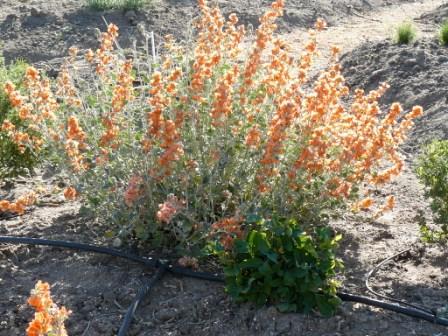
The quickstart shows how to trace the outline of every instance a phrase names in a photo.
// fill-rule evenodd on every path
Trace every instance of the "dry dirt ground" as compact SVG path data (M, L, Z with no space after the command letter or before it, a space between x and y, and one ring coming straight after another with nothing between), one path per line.
M403 175L387 188L375 190L374 195L380 201L392 193L397 197L397 207L390 213L372 222L369 213L345 216L331 224L344 235L340 251L347 267L340 277L345 291L369 295L364 286L364 275L375 265L386 257L411 246L410 254L386 267L372 279L373 288L385 294L442 311L448 306L448 252L446 246L425 246L420 243L416 216L422 212L427 219L431 217L423 191L412 170L420 145L432 138L448 138L448 49L439 46L433 36L437 26L448 14L446 1L353 0L335 1L326 0L310 1L288 1L286 15L281 24L281 32L293 42L302 42L305 29L320 15L330 21L330 28L319 38L321 45L341 44L346 52L342 59L347 80L351 87L375 88L380 81L388 81L392 87L382 101L385 107L393 101L400 100L407 109L416 103L424 106L427 112L403 149L408 166ZM139 309L130 335L255 335L352 336L395 335L448 336L448 328L360 304L344 303L334 317L325 319L315 315L281 314L271 307L256 308L248 304L236 306L224 292L222 285L189 279L166 276ZM116 335L122 317L141 284L152 275L152 271L114 258L52 248L0 245L0 336L22 335L33 313L25 301L38 278L50 282L55 300L74 311L67 323L69 334L84 336ZM50 61L64 55L67 48L74 43L83 49L95 46L95 28L104 26L102 16L118 24L122 32L122 44L132 43L132 36L139 38L139 25L159 35L170 32L182 37L190 17L196 13L194 2L186 0L162 0L138 12L111 11L99 13L88 10L78 0L0 0L0 38L5 56L9 59L22 56L32 62ZM86 220L79 215L79 203L64 203L57 191L59 180L57 175L42 171L31 179L27 178L1 182L0 199L13 197L28 189L40 189L40 204L24 216L10 219L0 218L0 234L61 239L108 245L102 235L103 229L98 223ZM237 12L244 22L256 25L256 19L268 1L221 1L217 1L226 13ZM397 46L390 39L393 26L405 19L414 19L420 30L420 40L411 46Z

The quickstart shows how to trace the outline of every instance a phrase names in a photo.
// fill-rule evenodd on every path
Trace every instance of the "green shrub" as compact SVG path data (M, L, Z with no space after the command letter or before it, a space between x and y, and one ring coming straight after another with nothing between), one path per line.
M439 36L440 41L442 45L447 46L448 46L448 20L442 24L442 25L440 29Z
M4 120L9 120L19 128L22 126L23 122L18 116L17 111L12 107L6 94L3 89L4 85L7 81L10 81L16 85L19 90L23 87L23 79L27 65L24 61L17 61L8 66L5 65L4 60L0 54L0 179L26 173L29 170L37 163L37 156L28 149L26 149L22 154L15 143L13 143L7 133L1 130L1 126Z
M95 10L118 9L129 10L133 9L134 10L142 8L148 1L146 0L88 0L88 6Z
M448 237L448 140L436 140L430 144L425 148L423 153L420 157L417 172L418 176L427 188L425 193L426 197L431 198L431 208L435 215L435 222L441 225L441 231L433 231L424 225L422 225L422 232L425 239L431 241L440 240Z
M341 236L334 236L329 228L315 228L311 230L311 234L304 231L302 227L293 220L275 218L267 221L259 220L250 231L245 240L235 239L231 252L218 243L214 248L225 266L226 286L227 292L238 301L249 301L262 305L267 303L274 304L281 312L309 312L314 309L318 309L322 315L328 316L333 314L340 301L336 295L337 283L333 278L337 270L342 267L342 262L334 256L337 243Z
M416 37L416 29L414 25L410 22L405 22L399 25L396 31L396 39L397 43L402 44L408 44L414 41Z

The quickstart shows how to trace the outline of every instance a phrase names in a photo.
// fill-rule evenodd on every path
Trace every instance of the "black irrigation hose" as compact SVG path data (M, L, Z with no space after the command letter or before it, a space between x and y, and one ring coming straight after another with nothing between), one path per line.
M51 240L36 238L0 236L0 243L24 244L59 247L103 254L114 256L130 260L144 265L150 268L154 268L163 264L160 260L142 257L137 255L124 252L116 249L81 243L56 240ZM173 274L211 281L216 281L220 282L224 281L223 277L218 274L214 274L210 273L193 271L187 268L170 265L166 265L167 271Z
M146 258L131 254L115 249L104 247L81 243L57 240L51 240L36 238L16 237L4 236L0 236L0 243L20 244L35 245L48 246L59 247L89 252L93 252L122 258L134 261L143 264L148 267L153 268L158 267L160 263L159 261L152 258Z
M60 247L104 254L120 257L140 263L152 268L158 268L157 272L149 282L142 287L127 312L125 318L119 331L119 336L125 336L129 328L139 303L166 271L174 274L206 280L212 281L223 282L224 278L221 275L203 272L196 272L186 268L169 265L166 265L161 261L150 258L145 258L114 249L86 244L71 242L32 238L0 236L0 243L19 244L38 245ZM362 296L340 292L337 294L341 300L361 303L385 309L445 326L448 326L448 319L442 318L419 308L405 307L398 304L389 303L382 301Z
M380 293L376 291L371 287L370 282L370 278L374 276L381 268L381 267L390 262L397 257L406 253L412 249L408 248L397 253L385 259L368 272L366 276L365 283L367 290L378 297L394 302L414 308L425 312L429 314L435 314L435 312L429 308L409 303L389 296Z
M356 302L392 311L413 317L425 320L435 324L443 325L444 326L448 326L448 319L443 318L439 317L432 313L429 313L420 309L409 307L404 307L398 304L390 303L362 296L339 292L338 295L341 300L345 301Z
M162 278L166 271L166 266L162 264L157 270L155 275L145 284L140 288L138 293L131 305L128 309L118 332L118 336L126 336L131 324L136 311L140 303L150 291L157 281Z

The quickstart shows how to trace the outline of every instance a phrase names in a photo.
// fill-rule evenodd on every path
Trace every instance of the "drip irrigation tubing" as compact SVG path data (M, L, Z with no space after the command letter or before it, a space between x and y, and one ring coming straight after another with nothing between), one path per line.
M118 332L118 336L125 336L130 328L133 318L138 307L140 303L146 296L154 286L158 280L162 278L166 271L166 267L162 264L157 270L155 275L145 284L141 287L130 307L128 308L125 316Z
M390 262L396 258L406 253L410 252L412 248L408 248L397 253L383 260L367 273L365 281L365 285L367 290L378 297L394 302L414 308L420 310L424 311L430 314L437 314L434 310L418 305L412 304L378 292L372 288L370 284L370 280L382 267Z
M130 327L139 304L166 272L177 275L218 282L224 282L224 276L215 273L201 272L194 271L184 267L174 266L153 258L147 258L132 254L127 253L116 249L74 242L33 238L5 236L0 236L0 243L11 244L21 244L47 246L57 247L83 251L99 253L131 260L144 265L150 268L156 268L156 272L154 276L140 288L134 300L128 309L124 317L117 336L125 336ZM355 302L377 307L428 321L439 325L448 326L448 319L442 318L431 312L414 307L404 307L397 303L390 303L367 297L338 291L337 295L342 301Z

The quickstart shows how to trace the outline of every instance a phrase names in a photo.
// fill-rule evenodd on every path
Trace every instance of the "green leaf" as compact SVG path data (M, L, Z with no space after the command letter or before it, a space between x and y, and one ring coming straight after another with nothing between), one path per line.
M277 308L280 312L285 313L293 311L295 311L295 309L293 309L297 306L295 304L291 304L286 302L284 302L276 305Z
M316 294L316 299L317 305L321 314L325 317L329 317L333 315L335 311L336 307L334 300L333 299L326 296L318 294Z
M250 258L252 259L248 259L240 263L240 267L243 268L256 268L260 267L263 263L263 262L261 259L257 258Z
M262 219L263 218L256 214L249 214L249 215L245 217L245 223L248 224L254 224L259 223Z
M235 277L240 273L240 267L237 265L230 267L226 267L224 268L224 272L226 276L226 277L230 278Z
M264 275L268 275L268 274L272 273L272 270L268 262L266 260L266 263L265 261L259 269L259 272Z
M236 239L234 242L234 249L235 253L240 254L245 254L249 253L249 248L247 242L244 240Z

